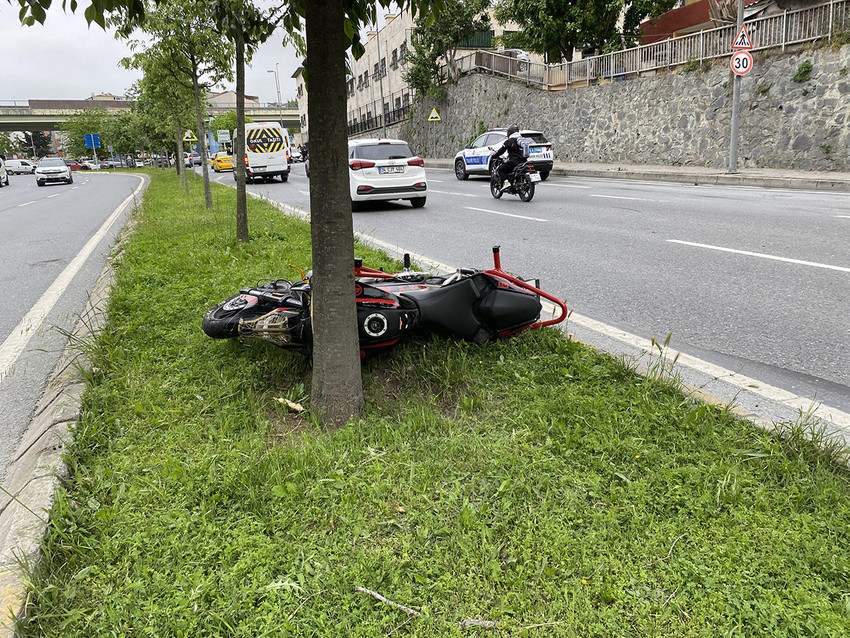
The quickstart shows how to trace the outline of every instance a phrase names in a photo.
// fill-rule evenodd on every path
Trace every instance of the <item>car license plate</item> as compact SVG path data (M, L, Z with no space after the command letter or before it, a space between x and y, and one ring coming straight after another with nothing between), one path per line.
M379 167L379 174L400 173L404 172L404 166L388 166L386 167Z
M541 181L541 177L539 173L537 172L530 172L529 174L529 178L531 182L536 182Z

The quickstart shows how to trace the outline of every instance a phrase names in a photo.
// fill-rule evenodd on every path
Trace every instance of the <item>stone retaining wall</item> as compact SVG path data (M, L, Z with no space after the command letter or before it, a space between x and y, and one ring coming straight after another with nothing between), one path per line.
M427 157L451 157L485 128L518 123L521 127L543 130L554 144L556 161L705 166L722 169L728 165L731 122L732 82L727 60L702 69L687 70L683 67L656 75L554 92L549 92L478 72L464 77L449 89L446 103L418 103L410 120L387 128L387 134L409 140L415 152ZM739 167L850 171L850 45L840 49L822 48L791 53L756 53L754 68L742 81L740 121ZM813 65L809 79L801 82L793 80L800 66L808 60ZM442 121L433 123L427 121L432 108L437 108Z

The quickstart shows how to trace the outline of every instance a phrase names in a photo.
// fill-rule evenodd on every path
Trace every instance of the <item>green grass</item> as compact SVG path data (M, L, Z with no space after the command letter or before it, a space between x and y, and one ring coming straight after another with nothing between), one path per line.
M693 402L656 376L640 377L623 364L546 329L483 347L423 336L363 365L367 416L338 431L324 431L308 416L292 415L275 399L282 396L309 405L309 369L301 357L269 346L208 340L199 330L203 311L245 284L290 274L287 264L310 267L309 228L258 202L250 202L251 244L235 245L232 189L214 187L215 211L205 211L197 179L187 201L172 175L154 174L135 232L119 259L108 327L94 347L82 418L68 460L72 476L53 509L41 567L32 577L28 622L19 628L21 636L454 636L488 633L456 625L466 619L497 620L502 636L848 636L850 630L850 488L847 471L793 428L786 438L774 438L732 417L727 410ZM364 587L427 616L421 619L354 590ZM359 248L368 265L392 267L393 261Z

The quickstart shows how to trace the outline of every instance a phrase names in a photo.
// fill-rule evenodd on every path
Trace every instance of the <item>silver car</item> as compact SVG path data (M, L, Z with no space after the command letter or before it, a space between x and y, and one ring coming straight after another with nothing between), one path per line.
M35 171L35 175L38 187L43 187L46 183L57 182L63 182L69 184L73 183L73 178L70 167L60 158L44 158L38 164Z

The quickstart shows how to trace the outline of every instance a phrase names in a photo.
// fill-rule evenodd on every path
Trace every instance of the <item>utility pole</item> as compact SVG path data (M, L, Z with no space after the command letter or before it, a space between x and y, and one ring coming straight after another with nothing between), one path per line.
M376 21L375 26L376 29L375 36L377 48L378 66L378 75L380 92L381 108L382 117L381 118L382 137L386 139L386 113L384 99L384 94L382 78L383 76L381 61L380 36L380 31Z
M729 168L728 172L733 174L738 173L737 165L739 138L739 131L740 89L742 78L739 74L734 74L733 87L732 110L731 133L730 147ZM744 12L744 0L738 0L737 27L735 27L739 32L743 24Z
M274 73L275 77L276 86L277 94L277 101L278 101L280 125L283 126L283 119L282 108L281 95L279 81L279 63L276 63L274 71L273 69L266 72L270 73Z

